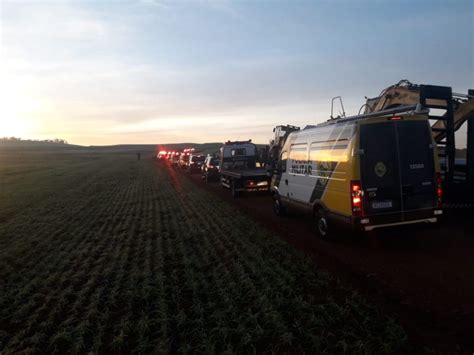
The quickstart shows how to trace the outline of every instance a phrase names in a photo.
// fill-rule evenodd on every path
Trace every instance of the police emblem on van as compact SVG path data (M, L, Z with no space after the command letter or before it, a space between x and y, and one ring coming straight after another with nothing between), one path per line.
M317 181L320 185L325 186L328 182L332 173L332 172L335 168L335 164L334 164L330 162L318 162L317 165L317 169L316 173L318 177Z
M385 165L383 162L379 161L380 162L377 162L374 168L375 173L378 177L382 178L386 173L387 170Z

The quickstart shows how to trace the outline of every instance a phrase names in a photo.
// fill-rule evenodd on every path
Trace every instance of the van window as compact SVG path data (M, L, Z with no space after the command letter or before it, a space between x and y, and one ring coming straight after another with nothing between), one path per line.
M240 148L236 149L232 149L231 152L231 156L245 156L246 154L246 149L244 148Z
M290 147L290 152L289 156L290 160L290 169L289 173L292 174L306 175L311 174L308 159L308 146L305 142L305 144L295 144Z
M296 161L307 161L308 157L307 144L296 144L291 146L290 151L290 159Z
M329 141L325 141L315 142L311 143L310 148L310 160L313 162L347 162L349 158L349 139L343 138L337 140Z

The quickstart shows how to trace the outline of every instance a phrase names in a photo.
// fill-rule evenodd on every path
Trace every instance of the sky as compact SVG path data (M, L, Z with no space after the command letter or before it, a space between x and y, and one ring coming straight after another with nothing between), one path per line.
M267 143L272 136L272 128L278 124L308 125L329 119L332 98L341 94L347 114L356 114L367 97L377 96L382 89L403 79L421 83L451 86L455 92L466 93L468 88L474 88L474 1L391 1L387 0L353 1L158 1L0 1L0 135L36 139L62 138L74 144L98 145L142 143L213 142L251 138L258 143Z

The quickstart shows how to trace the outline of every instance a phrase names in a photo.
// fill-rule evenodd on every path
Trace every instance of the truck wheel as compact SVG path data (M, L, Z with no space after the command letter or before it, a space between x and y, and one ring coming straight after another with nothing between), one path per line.
M239 191L236 190L236 185L234 180L232 180L231 188L232 196L235 198L239 197L240 194Z
M278 216L283 216L286 212L286 210L284 206L282 205L280 197L276 194L273 197L273 209L274 213Z
M331 239L332 234L329 232L331 232L330 225L327 218L327 214L325 212L322 208L319 208L315 213L315 226L317 235L324 239L328 240Z

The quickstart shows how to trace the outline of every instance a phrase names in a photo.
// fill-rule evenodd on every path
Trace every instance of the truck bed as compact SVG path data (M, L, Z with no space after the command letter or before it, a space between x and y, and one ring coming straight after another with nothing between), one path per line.
M255 169L241 169L243 170L235 169L222 169L220 172L221 175L224 175L229 176L235 178L241 178L258 177L267 176L267 170L264 168L257 168Z

